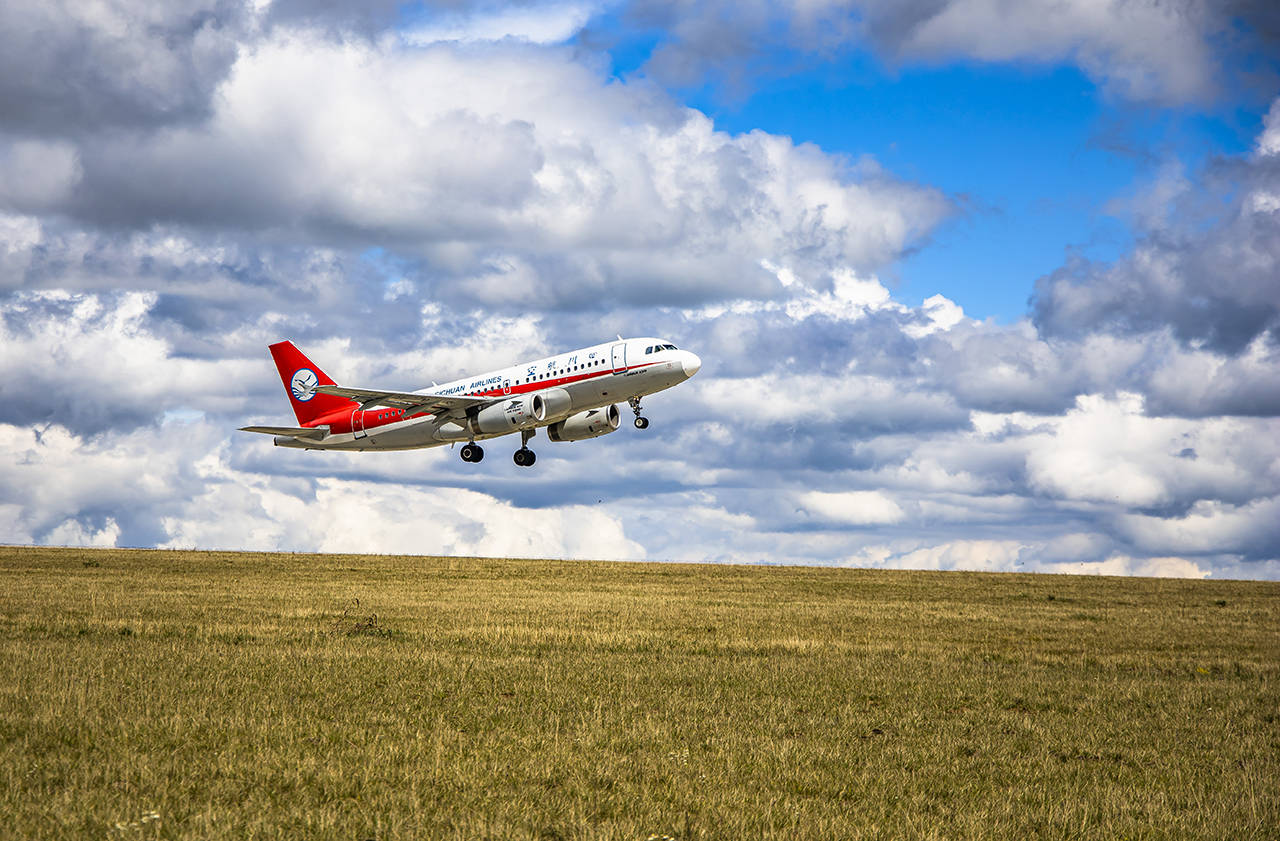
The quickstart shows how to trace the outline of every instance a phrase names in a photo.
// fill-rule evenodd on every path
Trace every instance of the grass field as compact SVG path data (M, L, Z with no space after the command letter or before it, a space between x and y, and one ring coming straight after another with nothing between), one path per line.
M0 548L0 838L407 839L1100 838L1280 838L1280 586L1274 583L442 558Z

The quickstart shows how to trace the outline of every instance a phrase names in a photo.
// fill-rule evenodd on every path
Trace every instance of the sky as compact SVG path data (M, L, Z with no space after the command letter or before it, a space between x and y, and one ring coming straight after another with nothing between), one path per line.
M435 2L253 0L13 0L0 5L0 543L691 561L1280 579L1280 12L1273 3L1190 0L910 0ZM535 438L536 468L516 468L498 438L481 465L464 464L449 447L396 454L281 450L238 426L294 423L266 345L290 338L341 384L409 390L614 337L660 336L702 357L696 378L644 401L652 427L569 444Z

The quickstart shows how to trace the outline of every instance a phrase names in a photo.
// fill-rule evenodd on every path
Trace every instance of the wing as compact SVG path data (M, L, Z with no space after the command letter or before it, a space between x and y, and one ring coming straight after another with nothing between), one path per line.
M239 430L278 436L285 436L303 439L313 439L318 440L324 437L328 432L328 426L322 426L311 428L263 426L247 426Z
M334 385L325 385L316 387L315 392L334 395L358 401L362 410L374 406L385 406L404 410L405 418L423 414L446 415L452 412L462 412L471 407L486 405L503 398L485 397L431 395L346 387Z

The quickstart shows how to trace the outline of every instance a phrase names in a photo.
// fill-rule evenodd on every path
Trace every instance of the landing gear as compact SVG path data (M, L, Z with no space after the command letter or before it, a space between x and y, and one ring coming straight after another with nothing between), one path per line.
M521 430L521 448L514 453L513 458L514 463L518 466L527 467L533 466L536 461L536 454L531 450L527 446L528 441L535 435L536 429Z
M639 397L631 397L628 402L636 416L634 422L635 427L640 430L647 429L649 425L648 419L641 416L641 406Z
M484 456L484 451L482 447L472 442L463 446L460 452L461 457L463 461L471 463L476 463L481 461Z

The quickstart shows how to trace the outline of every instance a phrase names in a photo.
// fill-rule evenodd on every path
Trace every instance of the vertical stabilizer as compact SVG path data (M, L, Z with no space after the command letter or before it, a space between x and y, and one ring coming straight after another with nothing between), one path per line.
M323 385L335 385L334 381L290 342L285 341L268 346L299 424L304 426L317 419L343 409L354 409L357 405L354 401L333 395L315 393L315 387Z

